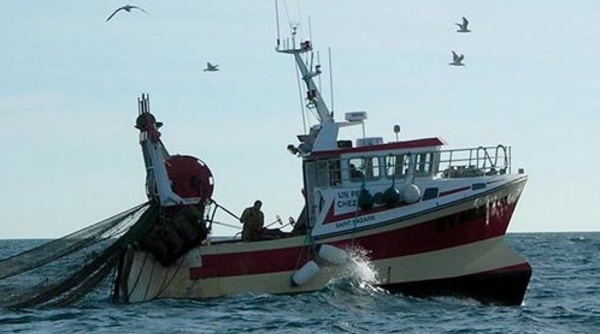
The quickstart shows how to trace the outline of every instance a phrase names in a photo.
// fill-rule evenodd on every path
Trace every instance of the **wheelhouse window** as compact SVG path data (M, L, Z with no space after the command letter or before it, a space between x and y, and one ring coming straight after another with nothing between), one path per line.
M364 180L375 180L381 178L381 169L380 160L378 156L371 157L352 158L348 160L348 177L350 181L355 182L362 182L364 178Z
M328 162L329 176L329 181L330 186L337 186L341 184L341 171L340 160L334 159L336 160L331 160Z
M315 186L320 187L332 187L339 186L341 182L341 173L340 160L336 159L332 159L330 160L323 160L317 162L317 167L315 175Z
M348 177L350 181L355 182L361 182L365 176L365 163L364 158L360 157L362 158L352 158L348 160Z
M431 151L426 153L417 153L415 156L415 168L414 175L420 177L427 176L431 175L433 168L433 154Z
M374 180L379 179L381 175L379 158L378 156L375 156L371 157L366 157L365 160L365 176L367 180Z
M385 157L385 173L387 178L404 178L408 174L409 168L410 154L398 154L396 155L389 155Z

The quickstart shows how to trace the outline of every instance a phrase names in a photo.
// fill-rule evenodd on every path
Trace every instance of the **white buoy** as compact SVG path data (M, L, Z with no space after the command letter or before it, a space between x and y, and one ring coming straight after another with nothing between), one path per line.
M411 185L407 185L402 191L402 194L403 198L407 203L411 203L411 204L416 202L420 199L421 195L420 189L415 185L413 184L409 184Z
M305 264L293 274L292 279L292 286L300 286L305 284L309 281L319 272L320 268L315 261L311 260Z
M319 257L325 260L334 264L339 265L347 263L349 259L348 253L342 249L327 244L323 244L318 246L317 253Z

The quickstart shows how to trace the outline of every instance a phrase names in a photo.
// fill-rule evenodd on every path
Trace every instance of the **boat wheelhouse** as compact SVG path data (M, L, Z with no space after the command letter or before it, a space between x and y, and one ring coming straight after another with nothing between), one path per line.
M354 216L398 208L397 218L449 203L457 199L484 193L502 180L506 174L510 174L510 148L501 145L490 147L479 147L466 149L442 150L443 141L438 138L428 138L401 142L383 143L382 138L358 138L356 147L352 147L351 142L339 141L339 149L317 152L304 160L304 170L309 202L308 218L310 225L315 227L314 236L326 235L332 233L345 231L344 226L349 227L347 223L339 222L339 217ZM369 226L368 218L360 225ZM371 223L378 223L371 218Z

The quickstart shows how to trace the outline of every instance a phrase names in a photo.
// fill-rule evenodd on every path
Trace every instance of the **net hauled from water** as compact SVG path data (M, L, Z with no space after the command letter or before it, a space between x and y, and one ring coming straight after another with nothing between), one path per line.
M0 261L0 307L13 308L47 307L68 305L78 300L96 288L116 268L123 253L129 244L139 241L155 223L158 216L158 207L146 202L81 230L51 241Z

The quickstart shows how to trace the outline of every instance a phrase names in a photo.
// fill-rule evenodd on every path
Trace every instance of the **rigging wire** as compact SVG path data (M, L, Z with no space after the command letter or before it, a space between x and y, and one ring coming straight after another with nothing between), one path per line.
M295 27L296 29L300 26L300 22L298 21L294 21L293 23L290 17L289 10L287 4L288 3L284 0L283 2L289 27L293 31Z
M297 25L299 29L301 26L301 18L303 17L302 14L299 0L296 0L297 10ZM306 40L305 39L303 35L303 31L301 29L300 34L300 41Z
M294 63L294 65L296 72L296 78L297 80L299 97L301 114L302 118L304 134L307 134L307 123L305 113L305 107L303 102L302 89L301 85L302 85L300 77L299 70L298 66Z

